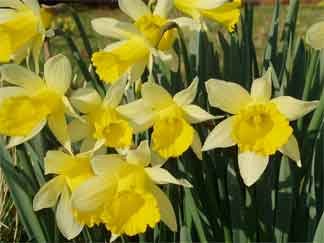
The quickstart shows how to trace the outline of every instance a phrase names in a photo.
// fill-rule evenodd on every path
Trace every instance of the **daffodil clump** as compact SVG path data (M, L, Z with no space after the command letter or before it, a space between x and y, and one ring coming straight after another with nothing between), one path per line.
M0 63L7 63L14 60L16 63L20 63L28 54L32 54L33 58L37 63L41 51L47 28L50 26L51 14L47 11L39 6L38 0L21 1L19 0L12 0L8 1L2 1L0 4L0 34L1 38L0 55Z
M180 197L177 203L189 208L195 199L189 193L196 175L203 183L206 178L198 172L195 176L186 173L191 161L184 161L190 157L197 161L195 169L202 164L208 168L207 158L226 154L224 148L236 145L238 149L229 151L235 154L241 176L246 186L253 186L264 172L269 162L269 158L279 151L302 167L300 151L292 122L313 111L318 106L318 101L302 101L289 96L272 97L272 78L274 71L271 67L263 76L253 81L249 92L237 83L217 79L201 80L199 71L185 74L195 79L174 83L172 77L176 77L179 82L190 63L182 33L182 28L197 26L200 32L206 24L202 19L207 18L225 26L229 32L234 32L240 17L240 0L229 1L193 0L159 0L149 6L141 0L118 0L119 7L131 19L128 23L105 17L92 20L92 28L99 34L117 40L103 49L89 54L89 67L78 52L76 45L70 45L86 80L81 83L71 82L78 79L68 58L62 54L51 56L48 47L44 66L39 73L39 65L29 66L28 55L32 54L37 64L47 29L51 24L52 15L45 9L41 9L36 0L0 0L0 63L0 132L9 149L25 143L27 148L36 136L39 140L51 138L51 143L44 146L47 154L40 161L35 174L39 180L33 186L41 186L33 198L33 211L53 208L58 229L66 239L75 239L85 227L91 228L102 224L109 232L111 241L127 236L132 237L158 227L162 221L173 233L179 230L177 216L181 223L188 215L174 209L172 204L178 199L168 197L176 184L178 196L187 195L183 203ZM307 36L308 43L318 49L323 47L322 23L311 27ZM173 6L191 17L169 18ZM63 31L52 31L48 38L60 35L66 38L70 44L74 41ZM197 220L204 212L196 209L193 224L197 224ZM158 61L162 63L166 72L158 72ZM208 192L212 186L221 186L209 182L205 184ZM26 58L26 67L19 65ZM81 37L86 38L81 28ZM216 149L215 153L204 152ZM187 230L181 227L181 234Z

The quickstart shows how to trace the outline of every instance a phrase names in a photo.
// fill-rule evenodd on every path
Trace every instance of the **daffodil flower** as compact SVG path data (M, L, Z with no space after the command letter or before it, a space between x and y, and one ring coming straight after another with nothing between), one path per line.
M301 162L299 149L297 141L293 134L293 129L289 123L302 117L316 108L318 101L312 101L308 102L300 100L287 96L282 96L271 99L272 90L271 73L271 69L269 69L266 74L262 77L253 81L250 94L243 88L239 85L235 83L212 79L206 82L206 86L209 102L211 106L219 108L224 111L234 115L221 122L213 129L207 138L203 147L203 151L219 148L229 147L237 144L239 149L238 159L238 163L241 175L245 184L249 186L255 183L264 171L269 161L269 156L274 154L278 150L296 162L299 167L301 167Z
M51 58L45 63L44 80L34 73L16 64L5 64L0 67L0 72L3 80L16 86L7 86L0 89L0 134L11 137L8 148L18 145L30 139L39 133L46 124L46 123L58 140L67 150L71 151L71 145L67 130L67 126L65 116L65 112L71 115L75 114L68 100L64 94L69 88L72 77L72 69L69 61L64 55L58 55Z
M58 228L65 238L69 239L73 239L81 232L84 225L77 222L75 217L82 217L85 222L86 220L88 225L92 225L100 221L92 215L88 215L78 211L72 207L71 195L79 185L93 177L94 175L91 167L89 155L85 154L73 155L69 155L60 151L48 151L45 158L45 174L55 174L55 177L43 185L33 199L33 209L36 211L46 208L52 208L56 206L56 220Z
M92 59L93 64L96 68L96 71L101 79L108 83L112 83L116 81L124 75L129 73L132 80L138 80L144 71L146 66L149 64L151 55L155 55L161 51L166 51L171 49L176 37L175 30L167 30L162 36L163 28L169 21L167 17L172 5L172 0L158 0L155 10L152 12L146 4L141 0L119 0L119 6L122 11L135 21L133 23L123 22L110 18L100 18L92 20L92 25L95 31L102 35L121 40L107 46L104 50L94 53Z
M95 156L91 161L92 167L96 176L82 184L72 195L73 207L80 212L90 215L96 215L101 218L101 222L105 224L106 228L111 231L115 239L122 234L132 236L145 232L149 225L152 229L159 221L163 221L172 231L177 231L177 224L175 214L171 203L167 197L156 184L175 184L187 187L191 187L190 183L183 179L179 180L175 178L166 170L157 166L149 167L153 159L149 148L148 141L142 141L136 150L128 150L125 155L118 154L102 155ZM79 217L80 223L86 223Z
M103 145L114 148L126 148L130 146L132 142L132 138L133 130L126 119L121 116L117 110L118 106L122 99L126 84L126 80L122 79L110 87L105 98L103 100L93 88L83 88L79 89L71 95L71 102L81 113L85 114L83 120L76 119L70 123L68 127L71 135L72 142L83 140L81 147L81 151L86 151L91 149L94 147L99 147Z
M175 157L179 156L187 150L191 146L199 159L202 159L201 148L201 142L198 134L190 124L195 124L216 118L205 111L198 106L191 104L196 97L198 84L198 79L196 78L187 89L180 91L173 97L162 87L152 82L146 82L141 89L142 98L134 102L121 106L117 109L120 113L129 118L135 128L135 131L143 131L153 126L152 141L153 150L157 152L162 158L166 159L170 157Z
M44 14L45 12L41 10L37 0L4 0L0 2L0 34L1 38L0 53L0 63L7 63L14 60L16 63L20 63L29 53L32 53L35 62L37 65L40 53L45 36L48 14Z
M235 25L239 22L240 14L241 0L227 1L229 0L174 0L175 7L181 11L189 15L194 19L198 21L203 17L210 19L219 23L225 26L230 32L234 31Z
M324 47L324 21L321 21L311 26L308 30L306 34L306 43L307 43L315 49L323 49Z

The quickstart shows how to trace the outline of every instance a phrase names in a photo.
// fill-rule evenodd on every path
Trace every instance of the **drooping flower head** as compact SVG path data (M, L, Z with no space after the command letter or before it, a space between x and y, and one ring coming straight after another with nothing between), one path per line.
M46 208L52 208L56 206L56 222L59 229L66 239L74 239L82 230L84 224L80 224L76 221L76 217L82 217L89 225L94 224L99 222L99 219L91 215L84 214L72 208L71 195L80 185L94 176L90 163L90 158L89 154L69 155L60 151L50 151L46 153L45 162L45 174L55 174L55 177L43 185L34 198L33 203L33 209L36 211Z
M292 135L293 129L289 123L300 118L315 109L319 101L312 101L308 102L299 100L288 96L282 96L271 99L272 90L271 73L271 69L269 69L266 74L262 77L253 81L250 94L238 84L219 80L210 80L206 82L206 88L210 105L221 109L233 115L220 123L213 129L207 138L203 147L203 151L210 150L216 148L238 145L239 150L238 161L241 175L245 184L249 186L255 183L262 174L268 164L269 156L274 154L278 150L296 162L298 166L301 166L300 154L296 138Z
M22 143L30 139L39 133L43 127L47 124L60 143L71 152L71 145L67 130L67 126L65 117L65 113L73 115L73 110L68 100L65 96L65 93L69 88L72 77L72 69L69 61L64 55L58 55L51 58L45 63L44 80L34 73L16 64L6 64L1 66L0 70L3 80L16 86L7 86L0 89L0 134L11 137L8 147L12 147Z
M166 159L170 157L176 157L181 155L191 146L196 155L201 159L201 142L198 134L190 124L198 123L215 118L211 115L199 107L191 104L196 97L198 84L198 79L195 79L188 88L179 92L173 97L162 87L152 82L145 83L142 88L142 97L141 99L118 108L119 112L131 120L137 131L143 131L153 126L152 141L153 150L157 152L160 156Z
M0 63L6 63L13 61L20 63L30 52L33 56L35 63L38 63L38 59L45 35L46 27L48 27L48 15L46 11L41 9L37 0L9 0L0 2L0 34L1 38L0 53Z
M231 33L234 29L240 18L240 14L241 0L228 1L226 0L174 0L175 7L181 11L189 15L193 18L197 20L201 19L201 17L205 17L212 20L217 22L225 26Z
M148 166L155 163L152 160L150 149L147 141L143 141L136 150L130 150L124 155L119 154L101 155L96 156L92 159L91 163L96 176L80 186L72 195L73 205L80 212L90 215L97 215L114 236L118 236L124 234L131 236L145 232L148 226L152 228L161 220L173 231L177 231L177 224L174 211L172 205L167 197L156 184L176 184L188 187L191 187L190 183L183 179L179 180L175 178L166 170L158 166ZM84 224L83 218L79 216L78 221Z
M84 121L76 119L69 124L69 129L71 136L72 142L83 140L81 147L81 151L86 151L94 147L99 147L103 145L114 148L126 148L130 146L132 142L133 129L129 124L127 120L123 118L117 110L119 104L123 96L126 84L126 80L122 79L110 87L105 98L103 100L95 90L91 88L82 88L73 93L71 97L72 104L81 112L84 114Z
M93 54L92 61L100 78L106 82L111 83L115 82L125 74L130 73L132 81L139 79L148 63L153 49L160 51L166 51L171 49L176 36L174 30L169 30L163 33L163 28L168 22L167 16L171 8L172 4L172 0L159 0L153 13L146 4L141 0L119 0L119 7L123 12L133 19L134 23L123 22L110 18L99 18L92 21L92 25L95 31L102 35L121 40L108 46L103 50Z
M321 21L311 26L308 30L306 34L306 39L305 39L308 44L315 49L323 49L324 47L324 21Z

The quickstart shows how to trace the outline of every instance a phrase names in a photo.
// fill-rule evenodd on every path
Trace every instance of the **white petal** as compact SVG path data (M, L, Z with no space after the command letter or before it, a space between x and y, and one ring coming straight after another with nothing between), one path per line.
M82 113L88 113L95 110L100 105L102 101L100 96L95 89L91 88L81 88L72 93L72 94L70 98L71 102L76 108L78 110Z
M316 49L320 49L324 48L324 21L321 21L311 26L308 30L306 34L306 38L305 39L307 43L311 46Z
M165 108L167 106L172 104L173 100L170 94L161 86L160 86L153 82L149 81L144 84L142 88L142 95L144 103L149 106L153 107L157 109Z
M173 7L173 0L158 0L156 6L154 10L154 15L157 15L162 17L167 18Z
M66 121L65 116L63 112L56 112L58 113L54 113L48 116L48 126L58 141L72 154L71 145L71 143L68 130Z
M199 80L197 76L191 83L189 87L177 93L174 97L174 101L180 106L187 105L191 104L194 100L197 94L197 91Z
M256 101L261 102L266 102L270 100L271 99L272 91L272 81L271 77L272 73L272 68L269 68L265 74L260 78L253 81L251 88L251 95Z
M117 235L112 233L111 234L109 242L111 243L118 239L120 236L121 235Z
M305 101L299 100L289 96L281 96L271 100L272 103L276 104L279 110L287 119L291 121L296 120L304 116L315 109L320 101Z
M51 58L47 61L46 61L44 69L44 76L48 87L53 89L60 93L60 94L64 94L70 86L70 85L72 78L72 68L68 58L61 54L60 54Z
M143 99L142 99L129 103L130 104L120 106L115 109L123 116L127 118L130 122L133 128L135 133L144 131L153 125L154 119L154 114L151 108L152 107L147 106L143 101Z
M12 84L20 86L28 90L29 91L34 92L40 89L44 86L44 83L39 76L25 68L16 64L5 64L0 67L0 72L3 80L4 80Z
M202 160L203 159L202 154L202 143L198 132L195 129L194 134L193 142L191 146L191 147L193 151L196 155L199 160Z
M234 117L232 116L219 123L211 132L206 139L202 149L204 151L210 150L216 148L224 148L232 146L236 144L233 140L232 137L232 125Z
M56 222L59 229L63 236L69 240L75 238L82 230L84 225L80 225L76 220L73 215L72 204L70 193L67 187L65 186L57 207L56 212Z
M125 161L122 155L116 154L111 154L107 155L100 155L94 156L91 160L91 162L92 168L96 175L101 175L107 173L114 173L117 168L124 163L125 163Z
M151 12L146 4L141 0L118 0L119 6L122 11L130 17L135 20L145 15L150 15L151 13Z
M74 119L73 121L68 124L68 129L70 137L72 143L77 142L91 135L91 128L88 124L77 119Z
M104 100L104 104L108 105L111 107L117 107L120 103L124 94L127 82L127 79L123 78L122 77L119 81L110 86L107 92L107 94Z
M45 120L41 122L27 135L25 136L17 136L11 137L7 146L5 147L8 149L14 147L27 141L31 139L39 133L43 128L46 124L46 120Z
M279 151L290 158L296 162L298 167L301 167L302 165L301 163L300 152L297 140L294 135L291 135L288 141Z
M43 185L34 197L33 200L33 210L37 211L46 208L51 208L55 206L60 195L61 194L66 182L65 181L64 176L57 176L52 179Z
M128 163L143 165L144 167L149 165L151 160L151 154L148 142L147 140L143 141L142 141L138 147L134 150L129 150L127 154L127 158L126 159Z
M220 80L210 79L205 83L208 95L208 99L211 106L219 108L224 111L234 114L238 113L241 109L247 105L252 102L252 99L247 91L241 86L237 84L232 82L228 82Z
M239 153L238 157L238 161L240 173L243 180L246 185L249 186L253 185L260 177L263 173L267 166L269 160L269 156L265 156L259 155L253 152L242 152L244 153Z
M139 32L135 27L135 26L131 24L126 22L122 22L112 18L103 17L101 18L97 18L91 21L92 26L95 31L101 35L113 38L120 39L127 39L131 38L134 34L139 34Z
M218 118L222 118L220 117L216 117L210 114L198 106L196 105L186 105L182 107L182 108L185 113L185 118L189 123L194 124L203 122L209 120Z
M159 187L153 185L152 192L157 200L160 209L161 219L169 228L171 230L174 232L178 231L177 230L177 222L174 210L172 205L169 199L165 194L163 191L161 191Z
M146 172L153 181L158 184L172 184L179 185L190 188L193 186L186 180L184 179L177 179L166 170L162 168L158 167L147 167L149 168L145 168L145 170Z

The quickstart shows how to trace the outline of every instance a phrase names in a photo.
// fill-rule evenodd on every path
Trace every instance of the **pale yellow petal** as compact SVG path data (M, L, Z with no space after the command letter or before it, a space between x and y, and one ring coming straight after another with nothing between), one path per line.
M153 125L154 121L154 113L152 109L144 103L143 99L141 99L130 103L129 104L120 106L115 109L121 114L121 115L125 117L130 121L131 125L133 128L135 133L141 132L146 130Z
M258 102L266 102L270 100L271 99L272 91L272 78L271 80L272 72L272 68L269 68L265 74L261 77L253 81L251 89L251 96Z
M96 211L102 207L105 203L109 202L114 194L114 181L104 175L102 176L96 176L87 181L81 185L73 192L72 197L73 207L82 212L90 213Z
M151 163L152 167L161 167L166 163L168 159L166 159L160 156L158 153L151 149Z
M125 163L125 161L122 155L116 154L108 154L104 155L100 155L94 156L91 160L91 162L92 168L96 175L102 175L106 173L114 173L116 169L124 163Z
M135 81L140 80L144 72L146 67L148 64L148 60L147 58L143 58L133 65L130 70L129 77L130 80Z
M0 5L1 8L7 8L20 9L25 7L23 3L21 1L17 0L1 0Z
M191 104L194 100L197 94L197 91L199 80L197 76L191 83L188 88L185 89L177 93L173 98L176 103L180 106L187 105Z
M0 67L0 72L3 80L4 80L12 84L17 85L26 89L30 92L34 92L40 89L44 86L44 82L43 81L39 76L25 68L16 64L5 64Z
M202 143L198 132L195 129L194 134L193 142L191 146L191 147L193 151L196 155L199 160L202 160L203 159L202 154Z
M116 107L120 104L124 94L127 82L127 79L123 78L121 78L121 79L109 87L106 96L104 100L104 104L107 105L109 105L111 107Z
M63 176L57 176L52 179L43 185L34 197L33 200L33 209L36 211L46 208L50 208L55 207L56 204L58 199L62 192L66 182Z
M319 102L320 101L305 101L299 100L289 96L281 96L271 100L272 103L276 104L279 110L287 119L291 121L296 120L304 116L314 110L317 106Z
M47 153L44 160L45 168L45 174L65 174L63 173L71 167L67 165L70 165L73 158L72 156L61 151L55 150L51 150L47 152Z
M69 100L66 96L63 96L62 99L62 103L64 108L65 114L66 114L74 118L76 118L80 120L82 120L82 118L75 110L71 104Z
M287 144L284 145L279 151L290 158L291 159L295 161L298 167L302 167L301 160L299 146L296 138L293 134L289 139L287 143Z
M16 96L28 95L28 92L24 89L23 88L14 86L15 87L6 87L0 88L0 106L2 102L5 99Z
M141 0L118 0L119 6L122 11L130 17L135 20L145 15L150 15L151 13L151 12L146 4Z
M38 1L36 0L23 0L24 3L31 9L32 9L32 10L36 16L39 16L40 14L40 6Z
M162 168L158 167L149 167L144 169L146 172L152 180L157 184L173 184L183 186L189 188L193 186L185 179L177 179L166 170Z
M172 231L176 232L177 230L177 222L174 210L172 205L170 201L163 191L158 187L157 186L153 186L152 191L155 197L156 198L160 209L161 219L169 228Z
M122 22L113 18L101 17L103 18L97 18L91 21L92 26L95 31L101 35L117 39L127 39L131 38L134 34L138 36L139 32L136 28L135 26L130 23L124 22Z
M76 109L78 110L82 113L88 113L95 110L100 105L102 101L100 96L96 90L92 88L81 88L72 93L72 94L70 98L71 102Z
M138 147L134 150L129 150L127 154L127 158L126 159L128 163L136 164L146 166L148 166L151 160L151 154L148 142L147 140L143 141L142 141Z
M233 139L232 136L232 126L234 118L233 116L232 116L219 123L211 132L206 139L202 149L204 151L210 150L216 148L223 148L232 146L236 144Z
M216 107L220 109L229 113L234 114L238 113L241 109L253 101L248 92L241 86L235 83L219 80L211 79L205 83L208 95L208 99L211 106Z
M102 154L106 152L106 147L104 146L105 142L105 140L95 140L92 136L88 136L82 141L80 149L80 153L87 154Z
M238 161L240 173L243 180L246 185L249 186L253 185L261 176L266 168L269 160L268 156L259 155L253 152L242 152L244 153L239 153L238 157Z
M72 207L71 195L66 185L65 187L59 201L58 205L56 209L56 222L59 229L62 234L66 239L70 240L74 238L79 235L83 228L83 226L78 223L74 217Z
M67 126L67 124L64 113L59 111L48 116L48 125L50 129L58 141L71 153L72 153L71 148L71 143Z
M213 119L214 119L218 118L210 114L198 106L196 105L186 105L182 107L182 108L185 114L185 119L191 124L201 123L202 122Z
M88 124L77 119L74 119L73 121L68 124L68 129L70 137L72 143L77 142L91 135L92 128L91 130L91 128Z
M158 0L154 10L154 14L162 17L167 18L173 7L173 0Z
M196 1L195 6L196 7L200 9L214 9L222 5L227 2L229 2L229 0L198 0L200 1Z
M17 136L11 137L7 146L5 147L8 149L14 147L27 141L31 139L39 133L43 129L46 124L46 120L45 120L41 122L27 135L25 136Z
M311 26L308 30L306 34L306 38L305 39L307 44L308 44L315 49L320 49L324 48L324 21L321 21Z
M70 85L72 78L72 68L70 62L67 57L61 54L60 54L53 57L46 61L44 68L44 76L46 83L48 87L53 89L59 93L63 95L67 90L70 86Z
M153 82L149 81L144 84L142 88L142 92L143 102L148 106L154 107L156 109L161 109L166 107L172 104L173 100L170 94L161 86L160 86Z

